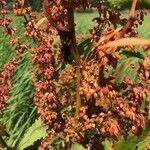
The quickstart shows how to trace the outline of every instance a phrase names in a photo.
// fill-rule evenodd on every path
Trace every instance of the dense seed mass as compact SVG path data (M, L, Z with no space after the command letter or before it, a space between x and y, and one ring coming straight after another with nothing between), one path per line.
M121 20L120 13L104 6L103 2L97 2L82 0L44 0L43 5L43 12L47 20L43 28L37 27L38 20L32 11L31 7L23 7L20 0L15 0L14 5L14 13L19 16L23 16L25 20L24 24L25 30L24 35L30 37L34 40L35 46L31 48L31 58L34 68L32 79L33 79L35 90L33 94L33 100L39 116L44 124L49 125L48 133L48 137L41 140L41 144L39 150L51 149L55 138L63 140L65 147L70 148L73 142L77 142L83 144L84 146L92 149L96 144L102 146L102 141L107 137L117 141L122 135L125 136L130 132L137 134L145 125L145 119L147 116L147 107L144 100L149 95L150 71L150 57L146 56L140 63L137 69L137 82L134 82L129 76L125 76L121 83L117 84L115 81L114 71L116 68L122 49L131 49L132 53L136 49L131 45L126 44L122 46L105 47L110 42L114 42L120 39L128 38L137 36L136 26L143 21L143 13L138 14L136 18L132 17L126 20ZM6 101L9 96L9 92L12 88L11 81L11 75L16 65L21 58L22 53L30 47L20 43L20 38L14 36L16 29L10 27L11 19L3 17L0 20L0 25L4 27L4 34L12 36L10 43L12 45L17 45L16 54L9 63L4 65L3 69L0 70L0 112L4 109ZM99 16L93 19L95 26L90 32L90 44L88 52L84 56L76 51L79 47L78 41L75 34L74 11L80 8L81 9L93 8L98 10ZM5 0L0 0L1 7L0 12L4 17L8 13L4 8ZM80 107L76 107L76 97L81 101ZM141 106L144 109L140 111ZM134 65L130 66L135 69ZM120 24L120 28L116 27ZM76 108L78 113L76 114Z

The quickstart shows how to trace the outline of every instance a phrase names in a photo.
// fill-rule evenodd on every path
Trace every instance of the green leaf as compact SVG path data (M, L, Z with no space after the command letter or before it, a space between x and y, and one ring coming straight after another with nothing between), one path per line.
M106 138L103 143L104 147L105 150L113 150L111 145L111 141Z
M149 126L149 122L147 122L145 130L138 136L137 136L130 134L127 138L126 140L123 138L118 141L119 142L115 144L115 150L125 150L123 149L131 150L135 150L135 149L139 150L143 150L145 146L146 147L149 143L150 145L150 133Z
M34 121L36 122L32 124L32 125L27 131L24 135L24 136L20 142L18 148L16 149L21 150L22 150L28 147L33 145L34 143L35 142L40 139L47 136L47 132L46 131L48 128L48 126L43 124L39 118L38 120Z
M136 145L137 149L138 150L143 150L146 146L150 144L150 137L147 138L140 142Z
M122 57L118 62L117 67L114 73L115 78L116 77L115 81L116 79L116 83L121 83L123 81L124 77L128 76L130 77L132 81L136 81L137 73L137 71L139 67L139 62L140 58L131 56L129 58L124 55L122 55ZM134 70L131 66L132 64L136 65L136 67Z
M74 143L71 148L71 150L86 150L83 146L77 143Z
M123 139L119 140L120 141L116 144L115 149L116 150L126 150L124 149L129 150L134 150L135 148L136 142L137 144L138 138L135 136L129 136L127 140Z

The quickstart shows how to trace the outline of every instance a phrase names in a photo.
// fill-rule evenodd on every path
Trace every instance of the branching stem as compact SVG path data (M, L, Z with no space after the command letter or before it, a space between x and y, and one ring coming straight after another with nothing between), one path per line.
M71 51L73 55L76 65L76 110L75 115L76 117L79 113L79 110L81 106L81 100L79 92L80 88L81 73L80 66L81 65L80 62L80 57L77 46L76 41L75 30L74 15L74 10L72 6L72 0L69 0L68 5L68 24L70 33L72 33L70 37L71 39L70 38L71 46Z
M132 5L130 11L130 16L128 17L134 17L135 13L135 9L137 4L137 0L132 0Z

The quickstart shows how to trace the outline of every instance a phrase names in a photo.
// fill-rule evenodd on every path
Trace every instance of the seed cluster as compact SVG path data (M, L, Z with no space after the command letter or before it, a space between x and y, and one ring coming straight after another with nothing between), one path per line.
M27 48L27 46L25 45L19 45L17 48L17 50L15 55L16 56L11 59L13 60L11 60L7 63L4 65L2 69L0 69L0 111L2 111L4 109L6 101L9 97L9 91L11 90L12 86L11 80L12 74L16 67L15 67L18 63L22 56L22 54Z
M5 15L9 14L9 11L5 10L4 7L6 3L5 0L1 0L0 3L0 14L3 16L0 19L0 26L2 26L4 30L3 34L5 35L3 36L9 36L11 37L10 41L10 45L12 46L17 45L16 47L16 51L14 56L8 63L4 64L3 68L1 69L0 70L0 113L5 108L6 102L6 101L9 97L9 93L12 87L11 79L13 71L15 70L16 66L21 58L23 53L28 47L26 44L23 44L19 43L19 37L15 36L16 29L11 27L10 25L12 20Z
M51 149L53 145L53 141L61 135L60 139L64 142L64 149L66 148L70 149L73 142L78 142L91 149L102 142L107 137L111 137L114 141L119 139L122 135L127 136L129 132L136 134L145 127L145 120L147 117L147 103L145 100L150 92L150 57L146 56L140 63L138 68L134 65L130 66L134 69L135 67L138 73L136 82L132 81L132 79L127 75L120 84L116 84L115 80L116 78L113 74L121 54L123 48L127 48L134 52L136 48L130 45L107 47L105 46L111 42L114 42L120 39L134 37L138 36L136 29L137 24L142 23L144 13L138 14L137 18L131 17L126 20L121 20L119 12L109 9L101 4L103 3L81 0L70 0L70 2L65 0L44 0L43 5L43 10L44 14L47 19L47 24L41 28L38 27L38 20L30 7L24 8L19 0L16 0L14 4L14 14L23 16L25 20L25 35L33 38L35 45L31 51L31 57L34 68L33 75L33 80L35 88L33 96L35 106L39 115L43 122L49 126L48 133L48 137L41 140L41 145L39 146L39 150ZM95 27L90 31L90 36L92 48L88 52L87 56L78 57L75 50L75 57L70 61L66 61L65 57L74 55L74 48L78 41L72 38L76 38L72 12L79 8L98 8L99 16L93 20L95 23ZM4 26L6 35L8 34L12 36L10 43L13 45L18 43L16 54L12 61L4 66L4 69L0 70L0 108L4 107L5 101L8 97L9 90L11 89L11 73L14 69L24 50L28 47L19 43L19 37L13 37L15 29L9 28L10 20L3 17L0 21L0 25ZM80 100L81 98L81 105L77 114L75 116L76 108L76 94ZM8 12L1 9L2 14L6 14ZM120 28L116 28L118 24L122 24ZM79 79L79 83L77 85L75 79ZM76 62L76 56L77 56L80 61ZM4 5L4 1L1 0L1 5ZM75 90L79 87L79 93ZM143 110L140 111L141 106Z

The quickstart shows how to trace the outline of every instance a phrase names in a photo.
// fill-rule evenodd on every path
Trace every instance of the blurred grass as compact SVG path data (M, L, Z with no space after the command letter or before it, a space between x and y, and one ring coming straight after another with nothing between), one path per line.
M138 27L139 35L139 37L150 38L150 30L149 32L150 28L150 15L147 16L146 15L143 23L143 25Z
M98 13L95 11L91 13L75 13L75 17L76 23L75 21L76 25L76 29L77 33L85 34L88 33L89 29L92 29L93 25L94 27L94 22L93 24L92 19L98 16Z
M88 33L89 29L91 29L94 25L94 23L92 21L93 18L98 16L98 14L95 10L95 12L89 13L76 13L75 15L76 25L76 29L77 33L81 33L84 34ZM144 16L144 20L143 24L138 26L139 37L146 38L150 38L150 32L148 32L150 28L150 15L146 15L148 16ZM122 17L128 17L128 15L129 11L122 11Z
M1 26L0 28L0 68L14 56L12 55L16 52L15 51L16 46L10 46L9 41L10 43L10 36L3 36L3 31ZM32 45L34 44L32 38L27 38L23 35L25 30L24 27L23 23L25 22L24 18L20 16L17 17L11 14L7 16L12 19L11 27L15 28L17 29L16 34L15 36L19 36L20 38L20 42L25 44L27 43L28 45Z
M31 72L29 63L29 59L30 55L28 50L26 51L25 51L22 57L22 58L18 64L16 69L13 73L12 81L13 87L10 92L10 97L7 101L7 106L3 113L3 118L0 119L0 123L4 125L10 135L10 136L7 142L10 146L14 147L18 142L23 135L26 130L27 129L28 129L37 117L36 110L33 102L32 95L34 91L34 89L32 81Z
M18 63L16 67L16 69L13 73L12 80L13 87L10 92L10 97L7 101L7 106L5 110L3 112L3 116L0 120L0 124L3 124L10 135L10 136L7 140L7 144L11 146L11 147L15 147L16 146L26 130L27 129L28 129L37 117L36 110L34 105L32 96L34 89L32 81L30 63L30 50L26 50L22 56L22 58ZM9 36L5 37L3 36L2 32L3 32L1 27L0 30L0 68L2 68L4 64L8 62L15 54L15 50L16 46L11 47L9 44L10 38ZM24 19L21 17L15 17L12 15L9 16L14 20L11 24L11 26L17 29L18 29L15 36L19 36L21 42L19 43L27 44L31 46L34 44L32 39L31 38L27 38L23 36L24 30L23 25Z
M111 6L112 6L119 9L123 10L124 9L129 9L132 3L132 0L107 0L110 2ZM150 9L150 0L138 0L137 2L137 6L135 6L139 9Z

